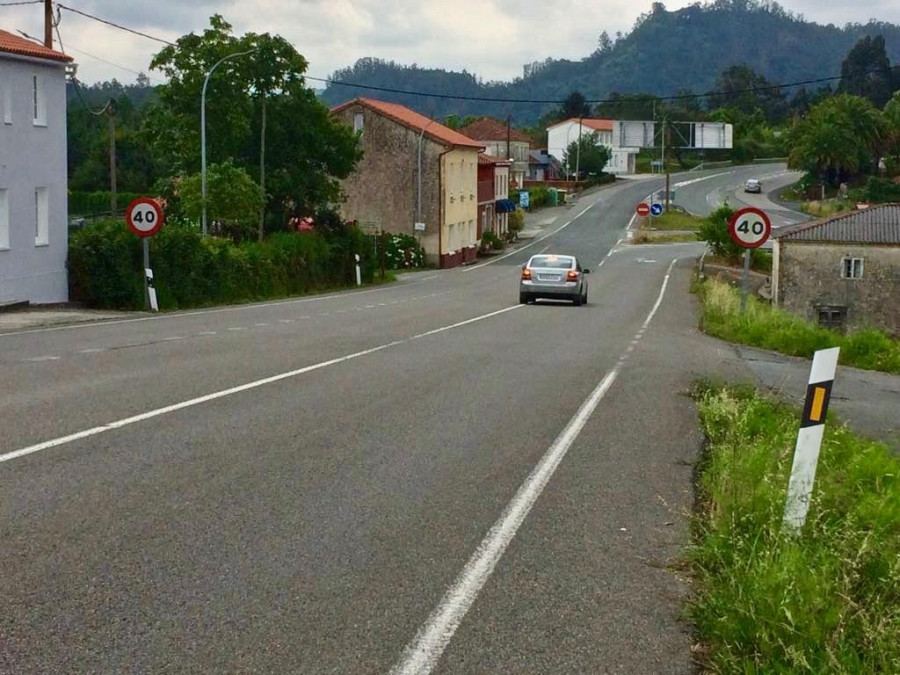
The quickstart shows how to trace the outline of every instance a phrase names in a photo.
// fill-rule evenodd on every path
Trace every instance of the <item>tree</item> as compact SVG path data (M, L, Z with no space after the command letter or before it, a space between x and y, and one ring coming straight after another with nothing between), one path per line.
M900 78L894 75L886 52L884 36L878 35L874 37L865 36L851 49L841 66L841 79L838 92L865 97L876 107L881 108L887 103L896 87L900 87Z
M598 39L598 45L597 52L602 54L610 51L613 47L613 43L607 31L605 29L600 35Z
M229 160L222 163L208 166L207 175L208 198L207 209L210 222L218 224L210 230L228 234L237 241L248 238L256 222L263 199L258 185L245 170L236 166ZM190 176L181 181L178 187L182 213L196 222L200 220L203 208L201 175L197 173Z
M649 94L636 93L632 94L622 94L618 92L611 92L606 101L596 105L594 113L598 117L619 120L652 120L656 111L661 110L661 103L657 97Z
M893 174L900 172L900 91L894 93L893 97L886 105L884 109L885 135L885 153L889 162L888 170Z
M573 91L567 97L559 110L559 115L561 119L566 119L584 117L589 117L591 113L590 107L586 100L585 96L579 91Z
M748 114L760 108L768 121L777 121L784 117L786 110L784 98L779 88L771 83L764 77L745 65L734 65L722 71L715 84L715 92L708 96L708 109L713 110L719 108L735 108Z
M268 207L275 228L282 228L292 213L307 214L340 198L339 179L349 176L361 156L358 140L352 129L331 118L328 109L318 101L314 92L305 85L306 60L286 40L278 36L249 33L239 38L232 35L231 27L220 15L214 15L206 32L183 36L155 56L150 67L163 72L170 80L159 88L159 99L148 116L145 128L159 157L171 173L194 173L200 169L200 92L207 73L214 64L227 55L254 50L222 64L211 77L207 92L207 154L209 162L222 163L228 160L251 175L258 175L261 150L260 133L264 105L266 113L266 188Z
M791 130L791 151L789 161L791 166L801 168L832 184L846 181L852 176L870 171L877 166L877 159L885 141L886 134L885 123L881 113L866 99L845 94L839 94L813 107L806 118L797 122Z
M574 173L577 169L579 175L575 176L577 181L581 175L589 175L599 176L605 168L611 156L611 152L609 148L599 142L596 132L582 134L580 138L570 143L563 157L563 162L567 168L567 173Z

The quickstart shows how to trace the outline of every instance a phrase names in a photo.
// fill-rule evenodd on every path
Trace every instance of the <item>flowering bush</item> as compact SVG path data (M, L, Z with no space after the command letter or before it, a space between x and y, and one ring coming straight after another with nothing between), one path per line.
M386 233L383 239L385 243L385 264L388 269L404 269L421 268L425 266L425 254L415 237L407 234L394 234Z

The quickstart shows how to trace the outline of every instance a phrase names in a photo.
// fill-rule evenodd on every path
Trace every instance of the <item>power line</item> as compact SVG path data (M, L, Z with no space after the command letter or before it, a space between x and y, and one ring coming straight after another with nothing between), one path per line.
M10 2L0 2L0 6L6 7L13 6L20 6L38 4L42 4L44 0L20 0L22 1Z
M699 99L716 96L730 96L748 93L756 93L865 77L872 74L892 72L900 67L900 64L886 68L879 68L847 76L841 75L760 86L730 91L711 91L703 93L679 94L667 96L634 96L627 99L629 103ZM306 79L331 85L428 98L499 103L557 105L563 104L566 100L552 99L516 99L485 96L469 96L416 91L337 81L330 78L322 78L306 75ZM173 42L138 31L58 3L58 7L84 16L121 30L172 46L177 46ZM585 99L586 104L614 104L623 102L621 98L617 99L608 98L604 99Z
M176 44L172 42L137 30L129 28L113 22L79 10L57 3L57 6L60 8L118 29L158 42L172 46Z

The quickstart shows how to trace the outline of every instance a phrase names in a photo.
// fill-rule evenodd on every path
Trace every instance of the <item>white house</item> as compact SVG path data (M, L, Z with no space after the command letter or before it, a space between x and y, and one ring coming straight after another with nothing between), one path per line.
M564 157L567 149L571 143L576 142L580 137L595 134L599 142L611 149L611 157L605 171L612 174L635 173L637 149L620 147L615 141L613 132L614 126L614 121L609 119L593 118L571 118L548 127L548 152L561 163L564 173L568 172L575 173L575 166L565 167Z
M66 265L68 243L67 214L66 69L72 57L0 29L0 304L22 301L37 303L64 302L69 298Z

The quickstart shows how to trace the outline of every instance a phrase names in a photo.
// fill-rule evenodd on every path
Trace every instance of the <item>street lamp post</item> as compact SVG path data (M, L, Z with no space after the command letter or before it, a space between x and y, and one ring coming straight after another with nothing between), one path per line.
M422 222L422 147L424 134L428 128L435 120L431 120L426 126L422 128L418 141L417 162L418 167L417 176L417 193L416 222Z
M201 94L201 189L202 211L202 233L204 236L208 233L207 220L207 173L206 150L206 94L208 83L213 73L219 65L230 59L251 54L258 50L255 49L227 55L214 64L207 74L204 81Z

